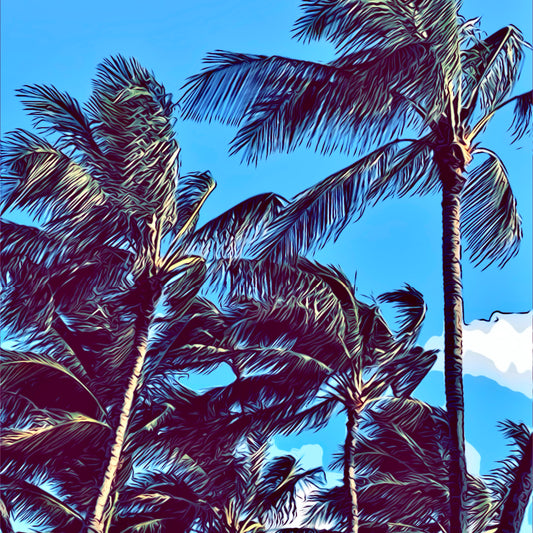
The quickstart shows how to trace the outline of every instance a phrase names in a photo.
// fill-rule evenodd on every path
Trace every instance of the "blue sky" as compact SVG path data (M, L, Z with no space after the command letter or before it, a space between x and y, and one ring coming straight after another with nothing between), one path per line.
M29 122L13 92L25 84L52 84L83 101L88 97L96 66L104 57L118 53L135 57L146 67L152 70L167 89L177 95L186 77L199 72L203 56L216 49L289 56L323 61L332 58L331 47L321 44L304 45L290 38L291 27L298 15L298 0L251 1L247 0L199 0L192 2L161 0L93 0L89 2L73 2L65 0L4 0L2 4L1 79L1 128L3 133L17 127L29 127ZM317 256L321 261L339 264L352 279L356 276L359 295L376 295L399 287L407 281L423 293L430 307L421 342L437 342L442 332L442 309L440 202L438 196L388 201L367 211L361 220L350 226L336 243L330 243ZM182 172L210 170L219 185L206 205L203 217L208 219L244 199L260 192L273 191L289 197L352 161L349 157L338 155L324 157L304 149L288 155L279 154L260 161L257 167L242 165L238 157L228 157L228 145L236 130L216 124L177 121L177 129L182 151ZM525 313L531 309L532 193L530 138L510 147L509 117L504 114L493 122L483 139L484 145L498 152L506 164L524 223L524 240L519 254L502 269L491 267L483 271L463 261L463 274L466 322L489 320L494 312ZM472 374L465 382L472 409L466 437L475 440L482 457L501 457L505 450L494 429L496 414L483 414L483 402L497 402L505 416L523 418L531 425L527 396L504 381ZM517 25L531 43L531 0L515 0L508 2L465 0L462 14L468 18L481 16L483 30L490 33L509 23ZM436 371L421 394L436 403L442 402L442 374ZM526 61L519 93L531 87L531 56L530 52ZM481 460L482 471L493 463ZM512 316L507 322L516 324Z

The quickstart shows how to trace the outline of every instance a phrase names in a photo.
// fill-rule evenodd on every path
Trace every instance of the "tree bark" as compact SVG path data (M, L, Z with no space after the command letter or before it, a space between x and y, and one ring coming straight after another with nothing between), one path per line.
M464 427L464 407L462 365L462 334L463 312L461 269L460 196L464 181L458 171L441 166L443 193L442 207L443 219L443 269L445 338L444 343L445 388L447 412L450 434L450 463L449 480L450 502L450 533L467 533L467 518L465 508L467 490Z
M349 533L358 533L359 521L359 514L357 488L355 465L355 458L357 438L358 422L358 413L354 406L347 406L347 431L345 445L344 483L348 489L350 496L350 510Z
M533 435L530 435L529 442L519 463L515 479L506 498L499 523L497 533L519 533L528 503L532 493L533 483L532 459Z
M138 293L141 299L137 314L137 319L135 324L136 332L134 344L134 364L124 396L118 423L107 466L92 515L88 521L88 533L104 533L106 522L106 510L120 465L121 457L135 395L142 374L148 343L148 332L155 304L159 296L150 284L150 280L146 278L138 282Z

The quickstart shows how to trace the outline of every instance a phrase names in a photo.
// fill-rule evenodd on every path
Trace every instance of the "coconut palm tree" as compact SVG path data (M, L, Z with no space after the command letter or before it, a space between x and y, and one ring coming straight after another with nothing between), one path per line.
M3 438L8 469L23 476L36 467L32 484L38 488L49 468L61 481L63 493L71 495L72 518L83 517L90 532L103 532L108 526L119 484L118 475L127 460L124 455L152 336L170 344L205 278L205 259L194 254L195 249L209 258L223 249L230 255L284 204L276 195L260 195L242 203L201 228L196 229L199 210L216 184L208 172L178 177L179 148L175 139L172 98L150 73L134 61L119 56L104 61L98 68L92 97L85 106L51 86L30 86L19 92L41 135L19 130L6 135L2 162L5 173L4 212L27 213L37 224L25 225L9 220L2 221L1 282L4 289L2 327L11 331L19 347L3 352L3 388L11 398L12 419ZM151 365L157 368L157 357L150 357ZM164 309L164 320L154 316ZM208 244L215 237L218 249Z
M522 229L505 167L496 153L479 145L478 138L496 112L514 102L516 138L525 134L531 126L533 99L532 91L509 97L519 76L525 43L519 30L511 25L483 38L476 21L466 21L460 16L458 0L388 0L379 3L363 0L303 0L303 13L295 25L295 36L304 41L324 39L334 44L338 58L325 64L286 58L218 51L207 55L205 70L189 79L182 102L183 116L194 120L213 119L240 126L231 146L232 153L241 151L245 160L254 161L275 151L289 151L304 143L326 153L338 149L365 156L298 195L262 242L271 256L273 246L281 256L303 252L339 234L350 220L361 215L365 207L387 197L438 192L442 194L442 246L445 335L445 387L452 440L450 476L452 531L465 531L466 476L462 376L462 332L461 233L475 263L504 263L517 252ZM261 245L256 252L266 255Z
M224 275L229 277L231 299L229 304L226 331L220 342L209 345L184 345L167 353L177 367L184 369L210 368L223 362L238 370L238 378L230 385L212 389L204 394L211 404L224 405L225 409L234 410L244 402L249 412L241 407L239 420L262 425L263 434L287 433L306 427L317 427L325 424L340 406L347 414L346 453L343 465L345 486L349 488L351 513L350 528L355 531L358 526L358 495L355 458L359 423L363 411L379 399L390 386L397 397L409 397L436 360L436 352L423 350L415 345L425 312L425 305L420 294L411 287L383 295L380 301L399 305L401 313L401 328L395 337L376 308L355 299L355 290L341 271L300 259L296 266L274 264L269 262L240 259L225 265Z
M448 475L449 449L449 435L445 411L412 399L389 398L375 403L363 415L361 423L362 428L356 447L357 482L359 488L361 523L360 531L391 533L403 533L419 531L438 533L449 529L449 494L446 481ZM315 519L332 523L332 528L343 530L349 528L349 496L343 487L330 487L315 493L312 498L314 502L308 514ZM469 475L467 504L470 531L485 531L497 508L489 490L482 480ZM346 450L342 448L336 463L343 462Z

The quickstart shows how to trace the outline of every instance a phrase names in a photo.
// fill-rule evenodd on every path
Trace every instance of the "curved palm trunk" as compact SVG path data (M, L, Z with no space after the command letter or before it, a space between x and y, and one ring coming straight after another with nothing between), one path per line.
M357 438L358 422L358 418L359 414L355 408L348 406L347 411L347 431L345 445L344 483L348 488L350 496L350 514L349 527L348 531L351 533L358 533L359 521L359 514L357 488L355 466L355 458Z
M88 521L88 533L104 533L107 519L106 510L115 480L120 467L121 456L128 427L135 394L141 377L147 350L148 338L148 332L155 303L159 296L151 287L150 280L145 279L139 282L139 294L143 296L139 306L135 327L136 331L134 342L134 364L125 393L117 427L107 466L92 515Z
M533 468L532 459L533 435L530 437L528 445L519 463L515 479L506 498L499 523L497 533L519 533L528 503L532 493L533 485Z
M463 313L461 270L460 195L463 185L463 178L454 169L441 167L443 191L442 209L443 219L443 268L445 337L444 341L445 373L445 386L447 413L449 423L451 446L450 452L451 458L449 476L450 504L450 533L466 533L467 519L465 508L467 490L464 427L464 406L462 368L462 335Z

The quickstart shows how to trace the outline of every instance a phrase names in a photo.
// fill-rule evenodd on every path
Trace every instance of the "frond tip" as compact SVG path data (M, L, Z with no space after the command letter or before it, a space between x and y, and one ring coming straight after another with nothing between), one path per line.
M532 124L533 120L533 91L530 91L517 96L514 111L513 121L510 127L511 132L513 136L513 142L515 142L527 135L531 135Z

